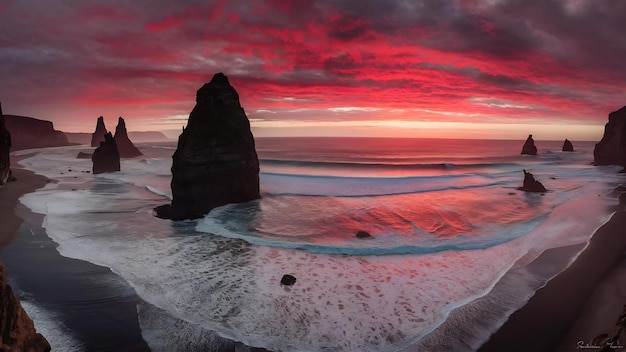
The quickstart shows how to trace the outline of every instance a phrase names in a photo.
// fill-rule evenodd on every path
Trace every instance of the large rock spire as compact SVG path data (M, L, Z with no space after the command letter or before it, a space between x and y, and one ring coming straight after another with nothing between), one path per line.
M244 202L259 198L259 163L255 148L255 144L248 119L240 104L238 94L224 74L216 73L210 82L205 84L197 91L196 104L189 117L187 126L179 137L177 149L173 155L172 178L171 185L173 197L171 205L166 205L156 208L157 216L176 220L200 217L216 207L230 203Z
M143 155L135 146L129 138L127 132L125 122L123 118L119 116L118 124L116 127L115 134L114 138L121 158L130 158L138 156Z
M106 128L104 123L103 116L99 116L101 117L98 117L97 122L96 129L92 135L91 143L91 147L97 147L101 144L99 143L105 141L105 136L107 132Z
M2 111L1 102L0 105L0 185L5 184L8 180L10 176L10 160L11 138L11 134L7 129L5 125L5 120Z
M596 144L594 151L594 165L617 165L626 166L626 106L618 110L610 113L608 118L608 122L605 126L604 134L600 142Z

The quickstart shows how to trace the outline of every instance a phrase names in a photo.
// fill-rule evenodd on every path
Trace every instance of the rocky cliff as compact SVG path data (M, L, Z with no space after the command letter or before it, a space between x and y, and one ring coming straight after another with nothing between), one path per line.
M105 141L105 136L107 132L106 128L104 123L103 116L100 116L99 118L98 116L96 128L94 132L91 137L91 147L99 147L101 142Z
M10 159L11 139L11 135L7 128L6 129L4 114L3 116L1 104L0 105L0 185L5 184L8 180L10 176Z
M5 119L6 127L11 133L13 143L12 148L13 151L18 150L36 148L64 146L70 145L64 133L54 129L53 123L49 121L24 116L4 115Z
M107 132L104 137L104 141L100 142L100 146L96 148L92 156L93 167L92 172L95 174L111 172L120 171L120 155L115 141L110 132Z
M33 322L23 309L19 301L14 295L11 288L7 282L7 272L3 263L0 263L0 351L31 352L50 351L51 348L48 342L41 334L37 333Z
M173 156L172 177L171 186L173 197L171 205L166 205L156 208L157 216L177 220L201 217L215 207L231 203L244 202L259 198L259 163L255 148L255 144L248 119L239 101L239 96L224 74L218 73L213 76L212 80L197 91L196 104L189 117L187 126L179 137L177 149Z
M608 122L605 126L604 134L600 142L596 144L594 151L594 165L619 165L626 166L626 106L618 110L610 113L608 118Z
M533 155L537 155L537 149L535 145L533 140L532 135L529 135L522 149L521 154Z
M116 129L114 138L121 158L130 158L138 156L143 155L135 146L129 138L127 132L125 122L123 118L119 116L118 123Z

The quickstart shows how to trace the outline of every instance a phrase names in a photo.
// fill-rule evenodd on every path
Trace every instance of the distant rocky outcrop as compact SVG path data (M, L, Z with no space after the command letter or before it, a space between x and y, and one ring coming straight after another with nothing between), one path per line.
M358 231L355 236L356 238L363 239L372 238L372 235L369 233L365 231Z
M573 144L567 139L566 138L563 144L562 151L572 152L574 151Z
M101 142L105 141L105 135L106 135L108 131L106 129L103 116L99 116L97 120L96 128L91 138L91 147L99 147Z
M170 139L165 136L162 132L154 131L129 131L127 133L129 138L136 143L137 142L169 141ZM68 139L70 143L81 144L90 144L90 142L93 134L85 132L64 132Z
M51 347L47 340L41 334L37 333L33 322L22 307L18 299L15 297L11 288L8 284L7 273L4 263L0 263L0 351L31 352L50 351Z
M523 186L517 189L527 192L546 192L547 190L542 184L541 182L537 181L531 173L526 171L527 170L523 170L524 174L524 177Z
M115 141L110 132L107 132L104 137L104 141L100 142L100 146L96 148L92 156L93 168L93 174L106 173L111 172L120 171L120 155Z
M93 155L93 153L89 153L83 152L82 151L78 153L77 156L78 159L91 159Z
M9 179L11 174L10 169L10 161L11 139L11 135L5 124L5 120L4 116L2 112L2 107L0 102L0 185L4 185Z
M594 165L617 165L626 166L626 106L618 110L610 113L608 118L608 122L605 126L604 134L600 142L596 144L594 151Z
M218 73L213 76L212 80L197 91L196 104L189 117L187 126L179 137L177 149L173 155L172 176L171 186L173 199L170 205L161 206L155 209L157 216L177 220L200 217L216 207L230 203L244 202L259 198L259 163L254 140L248 119L239 101L239 96L224 74Z
M12 151L27 149L36 148L66 146L70 145L64 133L55 129L52 122L29 117L12 115L4 115L5 119L6 127L11 133L12 139Z
M121 158L130 158L138 156L143 155L135 146L129 138L127 132L125 122L123 118L119 116L118 123L116 129L114 138Z
M537 155L537 149L533 140L532 135L529 135L522 149L521 154L533 155Z

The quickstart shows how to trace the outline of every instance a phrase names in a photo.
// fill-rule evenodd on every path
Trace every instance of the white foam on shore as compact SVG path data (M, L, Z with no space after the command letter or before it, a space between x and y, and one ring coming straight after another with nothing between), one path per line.
M149 210L163 202L163 198L152 196L132 178L143 169L130 161L129 170L104 176L84 175L85 188L75 191L63 187L49 188L23 196L20 201L34 211L46 215L43 225L49 236L59 244L58 250L63 255L109 267L132 285L140 297L171 315L188 323L250 345L285 351L390 351L407 347L438 327L452 310L488 293L502 276L522 258L530 261L546 249L585 242L599 225L608 218L604 210L608 200L597 195L606 194L606 184L598 182L606 177L601 168L584 168L575 175L586 181L581 185L563 180L554 192L545 196L545 218L525 235L505 243L477 250L449 251L419 255L357 256L318 254L300 250L251 245L243 241L197 232L194 221L176 222L155 218ZM43 163L51 175L60 175L59 166L45 160L63 164L63 150L45 150L24 162L37 172ZM297 277L297 283L290 287L279 285L283 273ZM541 207L541 195L529 195L531 205ZM517 287L521 294L528 286L523 278ZM187 332L172 329L171 333L180 336ZM77 181L60 177L61 183ZM85 167L82 163L72 167Z
M37 332L44 336L51 346L53 351L78 352L85 350L82 345L72 334L71 330L63 324L50 312L31 301L22 299L20 303L28 315L33 321Z

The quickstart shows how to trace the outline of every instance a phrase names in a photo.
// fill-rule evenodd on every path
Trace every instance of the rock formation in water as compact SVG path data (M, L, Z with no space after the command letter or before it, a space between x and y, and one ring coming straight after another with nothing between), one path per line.
M0 186L6 183L10 177L10 161L11 139L11 135L5 125L5 119L2 110L1 103L0 106Z
M50 351L51 347L47 340L41 334L37 333L33 322L22 307L18 299L15 297L11 288L7 282L7 272L3 263L0 263L0 351L5 351L9 352L13 351L18 352L26 351L31 352Z
M594 165L617 165L626 166L626 106L618 110L610 113L608 118L608 122L605 126L604 134L600 142L596 144L594 151Z
M215 207L227 204L244 202L259 198L259 163L248 119L239 101L239 96L224 74L218 73L213 76L212 80L197 91L196 104L189 117L187 126L179 137L177 149L173 155L172 176L171 186L173 198L171 205L161 206L155 209L158 217L177 220L201 217Z
M523 186L517 189L527 192L545 192L548 190L540 183L542 182L537 181L531 173L526 171L527 170L523 170L524 173L524 177Z
M567 139L566 138L563 144L562 151L572 152L574 151L573 144Z
M529 135L522 149L521 154L536 155L537 155L537 149L535 145L533 140L532 135Z
M104 123L103 116L100 116L99 118L98 116L96 128L91 138L91 147L99 147L101 142L105 141L105 136L107 133L107 131Z
M78 159L92 159L93 153L89 153L83 152L82 151L78 153L77 156Z
M7 130L11 133L12 139L12 151L35 148L65 146L70 145L67 138L63 132L55 130L52 122L24 116L4 115Z
M288 286L292 286L297 280L294 276L287 274L285 274L281 279L281 284L284 285Z
M123 118L119 116L118 124L116 127L115 134L114 138L121 158L130 158L138 156L143 155L135 146L129 138L127 132L125 122Z
M369 233L365 231L358 231L355 236L357 238L361 239L372 238L372 235Z
M100 142L100 146L96 148L92 156L93 168L93 174L106 173L111 172L120 171L120 157L116 143L110 132L107 132L104 137L104 141Z

